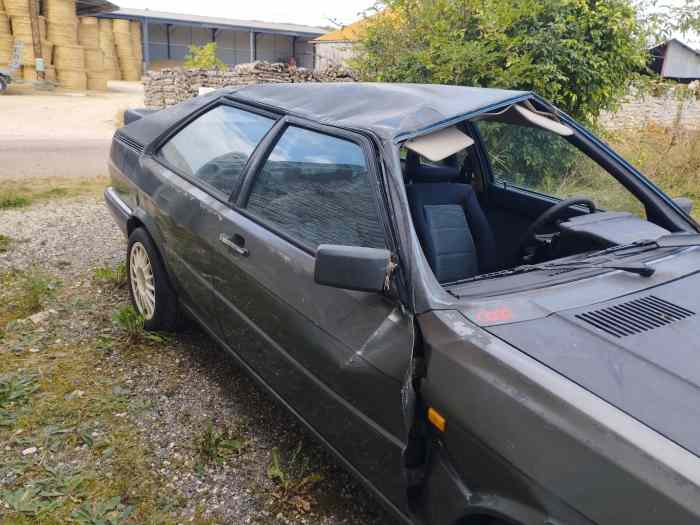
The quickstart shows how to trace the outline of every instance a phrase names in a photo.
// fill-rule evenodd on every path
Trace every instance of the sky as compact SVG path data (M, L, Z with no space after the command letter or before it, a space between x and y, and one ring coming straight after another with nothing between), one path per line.
M217 16L237 19L284 23L293 23L312 26L331 27L351 23L362 17L362 13L374 5L376 0L305 0L295 2L290 0L249 0L244 2L224 0L198 0L194 3L190 0L112 0L120 6L126 7L207 16ZM700 50L700 35L674 35L694 47ZM684 0L661 0L659 4L680 6Z
M300 1L284 0L250 0L246 1L210 0L198 0L194 3L190 0L112 0L121 7L135 8L207 16L216 16L247 20L257 20L280 23L293 23L312 26L331 27L337 26L331 20L341 24L349 24L361 18L362 12L375 4L374 0L304 0Z

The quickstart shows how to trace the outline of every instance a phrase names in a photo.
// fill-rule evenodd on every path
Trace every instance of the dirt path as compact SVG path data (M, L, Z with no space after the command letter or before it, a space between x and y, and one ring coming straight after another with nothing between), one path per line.
M66 523L82 512L103 518L125 513L126 518L109 522L125 525L138 523L253 524L331 524L364 525L394 523L373 500L283 409L269 399L224 353L196 328L176 336L150 339L117 320L127 302L126 291L110 271L123 258L124 241L99 198L48 201L25 209L0 211L0 234L11 238L0 249L0 318L24 307L39 293L36 309L43 313L36 322L25 318L0 327L0 380L16 399L5 406L0 398L0 523Z
M127 82L110 82L110 90L105 93L72 93L59 90L51 93L37 92L21 87L13 87L7 94L0 97L0 177L85 176L93 177L106 174L106 162L118 112L129 107L138 107L144 103L141 83Z

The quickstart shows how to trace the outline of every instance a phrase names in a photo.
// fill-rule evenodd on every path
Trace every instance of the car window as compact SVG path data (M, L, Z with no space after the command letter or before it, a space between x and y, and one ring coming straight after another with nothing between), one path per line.
M601 166L592 159L561 136L544 129L499 122L484 121L477 124L488 155L496 183L504 183L563 199L574 197L587 197L593 200L598 208L610 211L627 211L643 216L644 210L642 203Z
M160 150L160 156L172 167L183 175L195 178L228 195L236 188L245 165L256 146L274 124L274 120L270 118L229 106L219 106L209 111L189 124L168 141Z
M275 146L253 183L247 207L249 211L290 236L314 248L323 243L379 248L385 247L384 231L378 215L375 196L370 181L366 162L362 149L353 142L297 127L288 127Z

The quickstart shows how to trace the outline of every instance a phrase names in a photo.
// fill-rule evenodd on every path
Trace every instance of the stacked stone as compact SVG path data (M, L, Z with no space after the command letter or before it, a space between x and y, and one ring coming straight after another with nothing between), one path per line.
M160 71L149 71L144 79L145 106L159 108L170 106L191 98L198 93L192 89L191 76L181 69L164 69Z
M161 108L173 105L196 96L200 87L213 88L232 87L242 85L265 83L326 82L351 82L356 80L351 71L337 66L318 72L303 68L291 67L283 63L254 62L246 64L240 64L229 70L169 69L148 72L144 80L145 106L153 108Z

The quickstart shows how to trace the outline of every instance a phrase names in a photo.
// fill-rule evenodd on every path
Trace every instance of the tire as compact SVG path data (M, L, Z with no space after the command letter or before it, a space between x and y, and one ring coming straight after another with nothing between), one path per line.
M129 237L127 246L126 263L127 281L131 302L135 310L144 317L144 329L151 331L175 331L178 326L179 313L177 296L171 285L163 264L161 256L149 234L142 228L136 228Z

